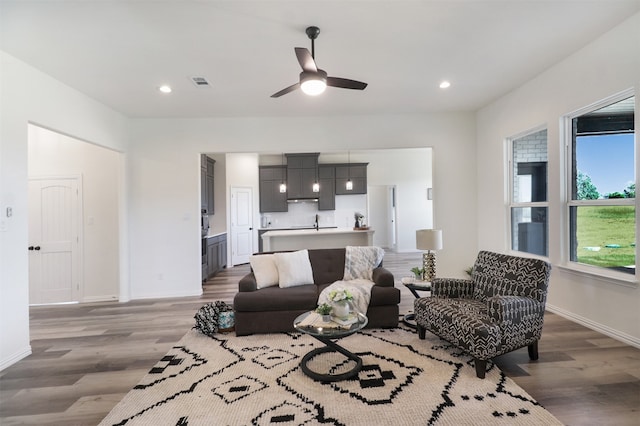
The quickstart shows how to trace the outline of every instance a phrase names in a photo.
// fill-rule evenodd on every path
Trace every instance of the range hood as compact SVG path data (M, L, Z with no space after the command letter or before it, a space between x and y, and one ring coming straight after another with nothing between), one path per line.
M291 199L287 199L287 202L290 203L318 203L320 199L316 198L293 198Z

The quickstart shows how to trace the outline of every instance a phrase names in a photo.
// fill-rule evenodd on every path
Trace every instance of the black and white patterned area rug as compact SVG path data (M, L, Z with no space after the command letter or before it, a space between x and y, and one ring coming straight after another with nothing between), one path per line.
M233 334L220 334L213 339L192 330L181 339L102 421L101 425L346 425L552 425L562 424L491 363L485 379L477 379L472 359L429 333L426 340L419 340L413 329L366 330L340 340L340 345L363 358L363 369L355 379L332 383L315 382L302 372L298 363L306 353L323 344L309 336L297 333L284 333L238 337ZM314 371L326 369L334 372L350 367L342 355L331 353L317 356L309 365Z

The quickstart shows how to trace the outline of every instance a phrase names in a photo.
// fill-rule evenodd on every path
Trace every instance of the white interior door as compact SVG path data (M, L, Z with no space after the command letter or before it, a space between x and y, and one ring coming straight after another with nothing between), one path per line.
M253 208L252 204L253 196L253 192L252 188L244 187L231 187L231 194L230 210L231 220L231 266L249 262L249 257L254 253L253 240L254 227L253 224Z
M380 186L369 186L367 190L368 198L368 225L375 231L374 235L373 244L380 247L391 249L395 249L395 210L393 194L394 187L382 185Z
M80 285L79 262L79 233L80 205L79 201L78 180L72 177L71 179L30 179L29 184L29 291L31 304L47 304L79 301Z

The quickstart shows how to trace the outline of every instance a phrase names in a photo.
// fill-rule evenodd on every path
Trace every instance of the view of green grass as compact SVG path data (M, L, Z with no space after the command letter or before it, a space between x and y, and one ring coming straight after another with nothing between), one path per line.
M582 206L577 208L577 231L578 245L577 252L578 262L601 267L610 267L635 265L635 206ZM600 251L590 251L585 247L600 247ZM616 244L621 248L609 248L605 246Z

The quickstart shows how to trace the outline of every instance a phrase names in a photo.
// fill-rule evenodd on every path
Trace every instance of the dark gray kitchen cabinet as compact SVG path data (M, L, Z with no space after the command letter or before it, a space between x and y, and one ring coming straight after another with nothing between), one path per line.
M222 234L207 238L207 278L211 278L217 274L221 270L227 266L227 245L226 234Z
M207 206L208 214L211 215L215 214L215 190L214 168L215 160L207 157L207 167L206 182L207 202Z
M215 181L214 176L214 170L215 160L212 159L203 154L201 157L200 177L201 181L201 210L205 213L211 215L215 214L215 192L214 185Z
M318 167L318 178L320 189L318 196L318 210L335 210L335 166L331 165L324 165L320 164Z
M287 192L281 194L280 189L281 183L286 183L287 170L285 166L261 166L259 169L259 196L260 212L288 212Z
M350 164L339 164L335 165L335 191L336 195L365 194L367 193L367 167L368 163L352 163ZM349 191L346 188L346 183L350 178L353 184L353 189Z
M206 160L206 155L201 155L200 179L201 183L201 209L204 213L207 209L207 194L206 179L207 175Z
M318 198L318 193L313 192L313 184L318 180L318 161L319 153L307 153L303 154L286 154L287 160L287 199L303 199Z

